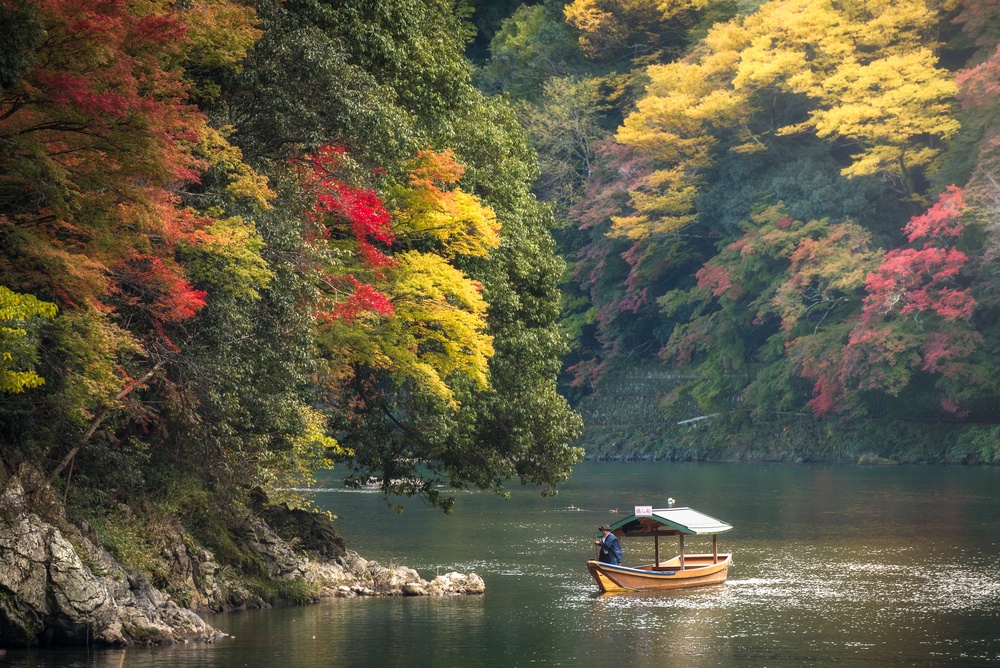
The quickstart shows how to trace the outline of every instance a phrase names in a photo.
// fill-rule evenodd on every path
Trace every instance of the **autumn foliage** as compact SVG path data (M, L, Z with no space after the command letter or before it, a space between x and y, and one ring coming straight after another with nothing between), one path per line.
M685 383L661 403L666 411L785 411L823 416L888 415L914 407L951 420L976 415L996 392L997 292L992 267L999 255L1000 55L995 2L914 0L729 2L722 0L589 0L529 5L499 26L482 91L462 50L469 27L449 3L242 3L219 0L0 0L1 15L13 28L0 60L0 386L12 402L4 442L36 443L50 470L83 441L179 457L220 451L229 477L283 481L330 450L386 483L421 478L423 488L395 490L434 496L413 462L426 463L436 481L494 488L515 473L547 485L568 471L575 417L555 388L556 359L569 345L564 388L580 399L620 365L681 366ZM38 437L29 423L64 425Z
M14 285L39 290L67 307L142 313L150 329L141 335L151 344L170 343L163 329L171 323L190 319L204 306L206 293L193 287L174 256L181 245L201 243L196 233L210 221L183 206L180 190L198 182L200 173L211 166L211 156L201 155L197 147L213 134L204 115L188 101L190 88L178 66L191 44L185 15L166 4L134 6L122 1L63 2L55 0L34 3L35 19L47 35L19 86L3 91L0 133L8 147L0 174L3 185L1 236L18 252L0 257L0 263Z
M961 397L968 396L969 387L993 383L975 368L977 351L984 340L971 324L976 304L970 287L961 276L969 257L951 245L964 233L961 217L965 207L962 191L952 185L926 213L912 218L903 230L907 238L915 247L890 250L885 256L881 266L866 277L866 292L860 321L850 335L844 358L844 379L860 388L885 390L890 393L899 393L917 371L941 376L942 408L959 413Z

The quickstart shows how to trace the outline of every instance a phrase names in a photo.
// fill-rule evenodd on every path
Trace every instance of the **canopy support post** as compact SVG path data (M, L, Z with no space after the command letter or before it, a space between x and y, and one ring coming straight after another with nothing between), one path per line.
M712 538L713 548L713 563L718 564L718 549L717 534L713 534Z
M659 535L658 531L654 536L654 550L655 568L658 568L660 565L660 558Z
M684 570L685 563L684 548L684 534L680 532L679 537L680 548L679 553L679 560L680 570Z

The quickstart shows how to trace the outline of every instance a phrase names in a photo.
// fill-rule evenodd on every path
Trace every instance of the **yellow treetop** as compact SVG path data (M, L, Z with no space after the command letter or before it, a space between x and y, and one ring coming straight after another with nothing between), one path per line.
M399 194L400 207L394 213L397 236L414 239L429 238L439 243L445 256L451 258L459 255L483 257L499 245L499 224L493 210L473 196L455 186L464 172L464 167L455 160L453 150L439 151L424 150L419 152L411 167L410 186Z
M889 173L911 189L914 170L934 171L942 142L957 132L954 77L936 65L932 32L941 15L954 1L904 0L772 0L751 14L715 26L685 60L648 68L649 82L644 96L616 134L618 141L653 157L661 168L631 195L635 215L615 219L614 234L633 238L668 233L694 219L693 207L701 175L712 164L714 151L722 145L735 152L766 151L766 140L794 133L811 132L822 138L850 142L856 147L850 164L842 170L847 177ZM766 127L766 106L780 94L802 94L813 102L807 119L790 125Z

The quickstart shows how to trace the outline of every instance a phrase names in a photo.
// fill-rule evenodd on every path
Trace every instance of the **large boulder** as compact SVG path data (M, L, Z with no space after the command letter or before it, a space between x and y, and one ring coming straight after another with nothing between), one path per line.
M303 552L313 559L333 562L346 554L344 539L328 515L299 509L290 509L286 506L264 506L261 511L263 518L275 533L290 545Z

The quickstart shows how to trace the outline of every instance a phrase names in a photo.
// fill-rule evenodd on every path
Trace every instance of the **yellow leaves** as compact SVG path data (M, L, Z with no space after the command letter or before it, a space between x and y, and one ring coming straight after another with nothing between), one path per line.
M456 187L449 187L461 178L464 168L455 160L453 150L438 152L426 150L419 152L411 167L410 188L400 193L400 207L394 214L397 237L408 237L412 240L432 239L439 244L445 256L451 258L457 255L484 257L499 244L499 225L494 211L476 198Z
M186 35L189 41L188 57L198 68L220 68L239 71L248 51L264 33L258 27L260 23L255 11L250 7L222 0L194 0L186 4L180 15L187 28Z
M624 217L612 217L612 236L639 239L654 236L675 233L694 220L693 210L697 192L696 184L687 176L675 172L661 171L656 172L647 179L648 189L638 189L630 192L633 208L637 211L642 212L642 216Z
M865 149L854 157L854 163L843 170L846 175L874 174L883 171L894 173L930 165L938 154L938 150L915 140L925 134L946 140L959 130L954 99L957 89L952 78L936 68L934 54L928 49L917 49L905 54L893 54L864 65L849 61L823 83L826 97L839 103L813 112L810 123L820 137L839 136L857 141Z
M709 4L709 0L659 0L656 4L664 19L670 18L687 11L700 11L705 9Z
M692 219L697 176L712 165L714 153L724 138L729 151L747 153L765 150L767 140L802 132L814 132L821 138L852 141L858 149L843 174L853 176L890 172L909 187L913 170L934 170L942 141L957 133L954 78L936 64L932 31L941 18L926 0L771 0L752 13L713 27L686 60L647 69L650 81L645 94L617 132L617 140L663 163L658 177L631 194L636 215L616 218L614 234L636 239L663 232ZM810 97L813 107L806 121L770 127L764 103L788 94Z
M243 161L242 150L228 142L228 136L234 131L230 125L218 129L204 126L201 131L195 150L196 154L217 169L226 174L228 180L227 191L233 197L245 197L252 200L264 210L270 208L269 201L276 196L268 186L268 179L255 171Z
M675 15L705 3L701 0L594 0L575 0L563 9L567 22L581 31L579 42L581 50L587 54L596 55L605 50L626 47L637 42L644 44L659 31L659 24ZM668 17L664 12L671 13Z
M419 151L411 166L411 185L415 188L439 192L441 191L434 183L451 184L458 182L464 174L465 168L455 160L453 148L442 151L424 150Z
M694 205L697 194L698 174L711 164L711 154L718 141L708 129L720 118L743 117L744 101L731 90L714 88L697 63L683 62L649 69L651 79L647 97L640 101L636 112L627 117L617 136L618 142L637 148L668 165L647 177L643 187L630 190L631 204L638 215L612 218L612 235L634 239L674 233L694 220Z
M576 0L565 7L564 12L567 22L571 25L584 32L598 32L604 23L612 19L611 12L600 9L597 0Z
M732 83L734 88L755 90L771 86L778 82L789 79L809 70L806 55L796 50L776 50L773 37L761 36L754 40L751 46L741 52L739 62Z
M62 387L58 399L66 414L81 424L91 421L99 411L121 408L122 400L117 397L130 379L123 377L123 363L131 357L140 357L146 354L136 337L112 321L108 315L93 308L66 309L54 323L57 333L54 337L59 346L57 353L64 356L68 362L62 373Z
M412 162L408 187L396 187L392 193L393 217L391 250L400 249L381 270L363 277L372 284L363 286L375 291L392 305L390 310L360 309L349 318L331 318L321 326L320 338L331 354L326 374L331 385L344 385L357 367L365 366L393 376L394 384L435 398L452 410L458 410L462 389L485 389L488 385L489 361L494 352L486 321L487 303L481 294L482 286L450 263L458 256L483 257L499 245L499 224L492 209L456 186L465 170L455 159L453 151L420 151Z
M283 503L294 509L306 509L312 506L311 500L302 495L300 489L312 487L316 481L315 471L333 469L332 457L354 454L327 434L328 428L326 417L316 409L302 405L294 409L300 425L295 435L287 437L287 446L284 450L268 449L263 451L260 466L260 473L270 503L277 505Z
M260 254L264 247L264 242L253 224L238 216L213 220L211 224L193 233L198 247L187 264L189 276L194 280L211 284L222 290L242 298L259 299L258 289L268 288L273 274Z
M53 319L58 310L55 304L39 300L32 295L16 293L0 285L0 393L15 394L43 384L45 380L31 368L35 361L35 349L26 329L27 322L35 318Z
M597 33L609 30L610 25L628 23L630 18L637 16L648 16L654 13L661 20L665 21L686 13L701 11L708 7L710 0L575 0L564 8L564 14L568 23L585 33Z
M400 262L392 271L394 317L387 322L386 351L394 366L405 377L411 377L448 404L457 407L450 383L458 375L480 388L486 388L489 358L493 355L492 337L485 333L487 305L475 283L439 256L411 251L400 255Z
M705 129L706 108L699 105L712 91L708 86L702 86L700 91L694 89L704 81L692 73L692 67L678 65L650 69L651 83L646 97L637 104L637 111L627 117L618 132L617 138L620 143L641 149L654 157L682 162L694 161L700 163L707 157L707 151L715 141ZM711 100L720 105L724 101L728 101L730 110L733 102L722 96ZM653 93L658 87L662 87L664 94Z
M567 22L585 33L595 34L604 32L615 34L627 29L626 25L637 17L649 17L659 10L659 5L666 6L669 12L671 5L687 5L692 3L685 0L662 0L658 3L653 0L576 0L565 7L564 12ZM700 4L702 0L693 0Z

